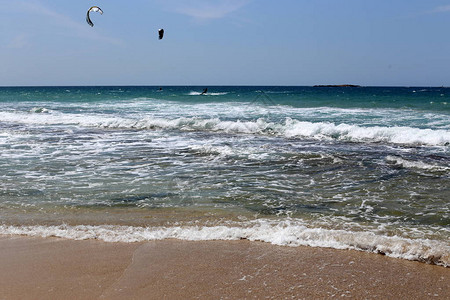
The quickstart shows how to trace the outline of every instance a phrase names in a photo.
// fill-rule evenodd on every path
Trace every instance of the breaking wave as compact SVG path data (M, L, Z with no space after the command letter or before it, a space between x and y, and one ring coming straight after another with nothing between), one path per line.
M251 222L242 227L238 226L215 226L207 227L197 226L175 227L137 227L112 225L92 226L85 225L71 226L66 225L54 226L0 226L0 234L7 235L19 235L43 237L57 237L77 240L96 239L108 242L139 242L168 239L175 239L195 241L220 240L233 240L246 239L252 241L260 241L283 246L306 246L356 250L381 254L391 257L423 262L450 267L450 246L442 242L423 239L414 240L395 236L384 236L369 232L353 232L342 230L334 230L319 228L309 228L303 225L289 222L282 222L275 224L262 220Z
M229 93L225 92L210 92L203 94L201 93L203 92L198 92L192 91L187 95L194 96L200 95L209 96L217 96L226 95Z
M450 145L450 131L442 129L423 129L410 127L392 126L394 127L352 125L343 123L339 124L328 122L314 122L300 121L290 118L286 118L280 122L269 122L261 118L249 121L233 120L223 120L216 118L182 117L171 119L156 117L145 117L137 119L118 117L106 117L102 115L83 115L54 113L44 114L30 114L3 112L0 116L2 121L30 124L49 125L70 125L114 129L137 129L141 130L152 129L162 129L190 131L206 131L245 134L253 134L283 136L287 138L303 138L321 140L333 140L353 142L366 142L414 145L445 146Z

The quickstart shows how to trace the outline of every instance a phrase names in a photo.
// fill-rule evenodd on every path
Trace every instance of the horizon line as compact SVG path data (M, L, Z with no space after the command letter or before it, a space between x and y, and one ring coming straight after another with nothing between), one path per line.
M325 84L303 85L260 85L256 84L228 85L219 85L211 84L213 85L204 84L206 85L192 84L164 84L160 85L156 84L103 84L105 85L97 84L90 85L0 85L0 88L13 88L30 87L28 88L39 87L331 87L354 88L377 87L418 88L450 88L450 86L440 85L373 85L366 85L344 84ZM353 85L351 86L345 86L347 85Z

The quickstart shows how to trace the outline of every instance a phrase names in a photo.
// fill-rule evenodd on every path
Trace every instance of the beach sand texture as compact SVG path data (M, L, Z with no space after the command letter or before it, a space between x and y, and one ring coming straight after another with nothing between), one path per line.
M142 243L108 243L92 240L75 241L56 238L4 237L0 238L0 299L320 299L339 298L362 299L450 299L450 268L403 260L362 252L306 247L284 247L249 241L210 241L194 242L174 240L155 241Z

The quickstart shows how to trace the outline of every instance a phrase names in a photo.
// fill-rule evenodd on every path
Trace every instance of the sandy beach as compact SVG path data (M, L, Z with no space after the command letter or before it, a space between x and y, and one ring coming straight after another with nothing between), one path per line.
M450 300L450 36L450 1L337 1L253 1L249 0L133 1L130 6L121 1L1 1L0 131L0 300L80 300L305 299Z
M0 240L0 299L326 299L330 298L379 299L450 299L450 268L431 265L362 252L306 247L281 247L259 242L239 241L215 241L193 242L174 240L155 241L142 243L108 243L92 240L76 241L57 238L39 238L2 236Z

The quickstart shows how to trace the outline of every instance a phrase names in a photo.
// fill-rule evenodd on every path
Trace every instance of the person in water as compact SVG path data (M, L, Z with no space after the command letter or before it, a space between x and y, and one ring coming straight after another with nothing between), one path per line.
M201 94L201 95L205 95L206 94L208 89L206 87Z

